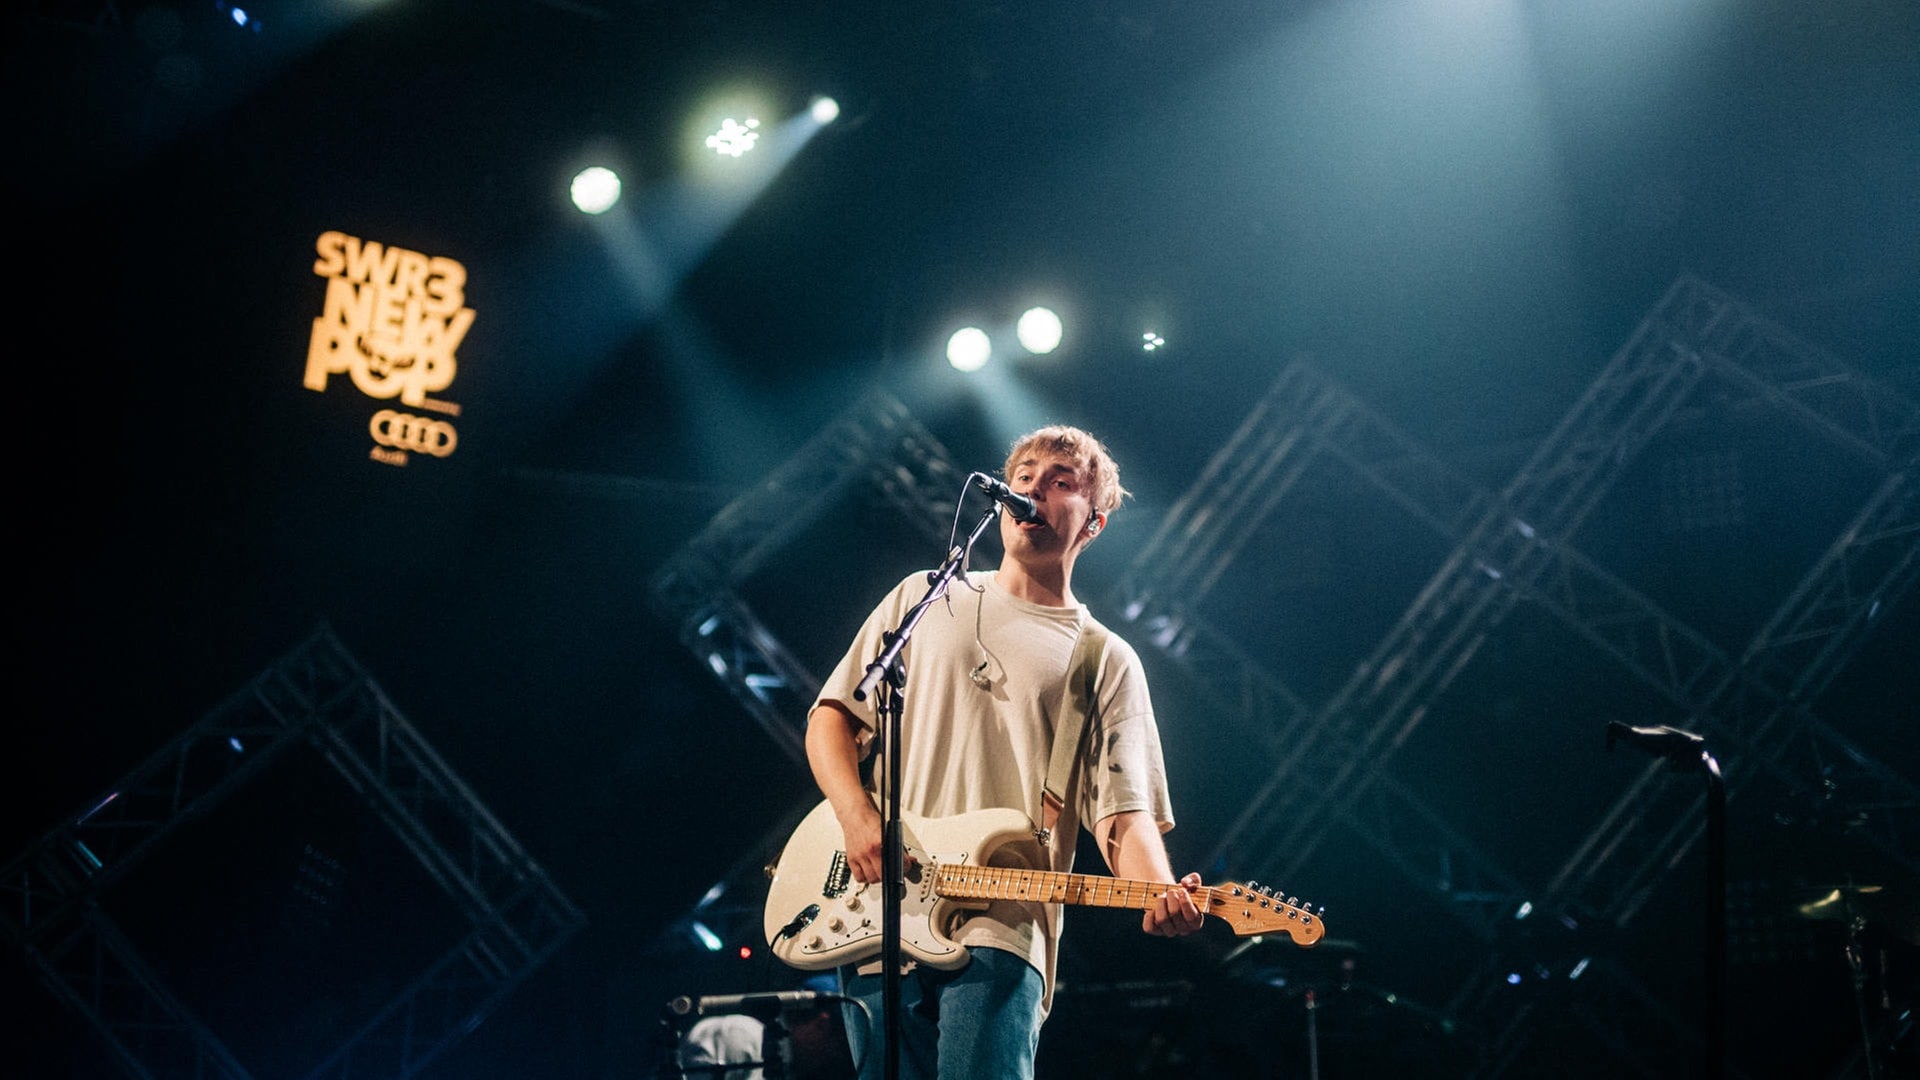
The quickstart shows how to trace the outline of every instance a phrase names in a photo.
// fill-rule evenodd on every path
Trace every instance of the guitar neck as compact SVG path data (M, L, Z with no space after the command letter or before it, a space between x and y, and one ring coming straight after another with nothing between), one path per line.
M1033 902L1145 910L1156 905L1170 886L1166 883L1057 872L948 863L939 867L936 888L941 896L954 899L1022 900ZM1202 886L1193 897L1202 914L1209 913L1219 900L1212 888Z

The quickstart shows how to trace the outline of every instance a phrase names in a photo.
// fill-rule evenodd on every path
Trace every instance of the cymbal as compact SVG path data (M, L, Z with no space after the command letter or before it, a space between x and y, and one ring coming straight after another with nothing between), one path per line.
M1884 890L1884 886L1878 885L1840 886L1824 891L1815 898L1795 906L1795 911L1800 917L1817 920L1847 921L1857 916L1864 916L1866 909Z
M1793 910L1798 917L1817 921L1858 922L1878 926L1909 944L1920 944L1920 906L1899 891L1878 884L1868 885L1844 885L1816 891L1812 898L1796 905Z

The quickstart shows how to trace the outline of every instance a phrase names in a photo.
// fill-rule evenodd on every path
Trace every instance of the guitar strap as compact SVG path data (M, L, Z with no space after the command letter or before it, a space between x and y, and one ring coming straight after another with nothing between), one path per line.
M1045 819L1040 830L1042 844L1050 842L1052 830L1066 802L1091 719L1097 711L1097 691L1106 662L1109 631L1086 612L1069 665L1057 718L1048 772L1043 787L1042 800Z

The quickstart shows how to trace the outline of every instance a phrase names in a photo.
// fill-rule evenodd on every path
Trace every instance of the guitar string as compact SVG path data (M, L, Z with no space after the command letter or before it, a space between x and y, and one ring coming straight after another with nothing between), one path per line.
M986 890L986 896L963 898L1024 899L1029 891L1037 895L1043 890L1036 877L1043 881L1045 894L1050 897L1057 892L1064 898L1078 890L1083 902L1090 896L1097 897L1104 888L1109 901L1122 896L1122 904L1132 906L1150 902L1166 893L1163 884L1048 871L1014 870L1010 876L1004 868L964 866L942 866L939 871L940 884L958 889ZM1195 895L1196 904L1205 914L1231 902L1218 887L1202 886ZM1008 884L1009 876L1019 880L1017 885ZM1274 903L1275 910L1285 907L1283 903ZM995 889L1004 891L1005 895L995 895Z

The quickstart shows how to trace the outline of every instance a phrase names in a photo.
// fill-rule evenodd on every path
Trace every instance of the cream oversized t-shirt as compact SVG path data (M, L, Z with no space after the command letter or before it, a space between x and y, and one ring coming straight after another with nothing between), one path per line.
M991 571L976 571L951 584L947 598L927 609L902 655L905 670L901 807L906 812L935 819L990 808L1012 808L1042 822L1042 792L1067 673L1082 623L1090 617L1083 606L1056 609L1015 598L998 585ZM1070 870L1078 828L1117 813L1146 810L1163 832L1174 826L1160 741L1143 670L1132 646L1110 633L1080 771L1054 834L1048 869ZM1025 957L1046 979L1045 1009L1051 1007L1062 905L999 900L964 923L953 937L963 946L997 948ZM928 589L922 572L906 578L876 607L825 684L817 700L841 705L867 726L860 736L869 745L880 725L875 713L877 693L858 703L852 693L884 646L883 634L895 629ZM983 662L984 687L971 676ZM875 778L887 775L884 760L875 766Z

